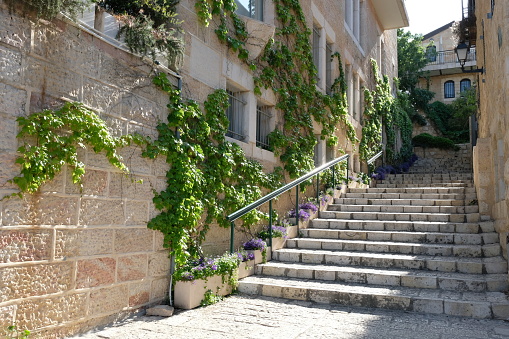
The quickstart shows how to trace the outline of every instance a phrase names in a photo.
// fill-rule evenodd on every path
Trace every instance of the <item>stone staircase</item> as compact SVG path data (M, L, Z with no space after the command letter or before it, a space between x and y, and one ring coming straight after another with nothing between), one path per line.
M287 247L273 252L273 261L257 266L257 275L240 280L239 291L244 293L292 299L366 307L374 307L479 318L509 318L509 302L504 292L508 290L507 263L502 256L493 222L480 219L472 177L470 173L440 173L424 160L412 167L412 173L389 176L375 188L351 189L310 223L310 228L301 230L303 237L287 240Z

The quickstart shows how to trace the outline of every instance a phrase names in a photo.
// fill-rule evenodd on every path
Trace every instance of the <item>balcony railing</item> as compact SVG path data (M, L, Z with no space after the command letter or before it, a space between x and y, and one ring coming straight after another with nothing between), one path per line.
M454 63L459 65L458 59L456 54L454 50L448 50L442 51L437 52L432 55L428 55L427 57L429 61L427 65L438 65ZM476 49L471 47L469 53L467 57L467 62L476 61Z

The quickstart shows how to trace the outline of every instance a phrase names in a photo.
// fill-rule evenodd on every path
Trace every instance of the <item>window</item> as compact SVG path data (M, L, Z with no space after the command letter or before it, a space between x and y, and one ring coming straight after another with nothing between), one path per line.
M330 43L326 43L326 92L329 96L332 92L332 80L333 76L332 71L333 73L332 66L332 46Z
M256 146L264 149L268 150L269 148L268 134L272 131L270 129L270 124L272 116L270 107L257 105L256 135Z
M450 80L444 83L444 98L454 98L455 96L455 85L454 81Z
M464 79L460 81L460 93L464 92L466 90L470 89L471 85L471 80L469 79Z
M361 5L360 0L346 0L345 13L345 21L346 25L350 28L351 32L358 42L360 42L360 31L361 25L360 27L361 15Z
M431 46L426 47L426 58L427 58L429 62L436 62L437 57L436 46L433 45Z
M317 83L320 83L320 41L321 35L320 28L316 26L313 26L313 39L312 43L313 53L313 61L315 66L317 70L316 79Z
M236 13L261 21L263 21L264 4L264 0L234 0L237 4L237 8Z
M226 136L239 140L245 140L245 135L243 129L244 116L245 106L246 103L242 100L241 92L235 92L231 90L226 90L229 98L229 106L226 111L227 116L229 121L229 125L228 130Z

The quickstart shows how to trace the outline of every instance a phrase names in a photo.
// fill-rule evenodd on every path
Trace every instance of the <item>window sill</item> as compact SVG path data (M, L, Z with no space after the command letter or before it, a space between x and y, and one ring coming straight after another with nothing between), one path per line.
M364 51L360 44L360 43L353 33L352 31L346 22L344 22L344 26L346 31L347 31L355 45L356 45L358 49L364 58L366 56Z

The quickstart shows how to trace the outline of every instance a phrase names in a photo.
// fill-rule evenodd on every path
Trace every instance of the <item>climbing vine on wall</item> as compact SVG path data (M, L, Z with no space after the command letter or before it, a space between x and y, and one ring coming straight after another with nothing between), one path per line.
M177 263L184 263L189 256L195 257L201 254L200 245L213 222L225 227L231 226L225 216L261 197L261 188L274 188L279 184L280 176L278 172L265 174L261 164L253 160L247 159L242 149L237 144L225 141L225 136L228 126L228 120L224 112L228 106L228 97L226 91L218 90L211 94L204 104L205 113L195 101L182 101L178 90L173 89L165 74L161 74L154 79L154 83L168 93L170 99L168 119L168 123L161 123L157 128L160 136L146 148L145 155L151 158L161 155L165 156L170 168L166 175L168 184L166 190L155 194L154 203L160 213L147 224L149 228L159 230L164 234L164 243L175 256ZM243 217L243 227L247 228L259 222L265 216L262 212L254 210ZM180 133L174 134L177 127Z
M404 160L411 155L411 144L412 124L403 104L399 100L407 100L404 96L399 99L394 97L391 92L391 88L389 80L387 76L380 77L378 67L375 60L371 60L373 74L375 82L375 86L374 90L364 89L365 104L364 115L364 123L362 131L362 138L359 149L361 159L367 160L382 150L382 130L383 128L386 136L386 146L385 144L386 158L388 163L393 163ZM401 149L396 150L396 131L400 132L402 143Z
M283 123L269 135L270 145L284 164L284 168L293 179L314 168L314 148L316 141L313 131L313 119L322 126L320 138L326 141L329 146L335 145L338 140L336 133L338 126L342 126L348 139L352 142L358 141L353 127L347 119L346 84L340 54L336 53L330 58L338 58L340 76L334 82L329 96L316 89L316 79L317 71L313 61L310 40L311 31L307 26L306 20L299 1L291 0L274 0L276 17L279 22L276 32L276 39L269 41L260 57L251 61L244 45L248 35L244 28L238 30L236 23L239 19L235 13L236 5L234 0L199 0L196 4L197 12L203 24L208 25L214 16L218 16L221 23L216 31L218 38L234 50L238 50L239 58L245 61L255 73L255 93L261 95L261 88L272 89L277 98L276 108L283 113ZM227 27L234 27L233 32Z
M118 137L112 136L104 122L96 113L79 103L65 103L63 107L55 111L47 110L33 114L27 117L19 117L17 120L21 130L17 136L24 143L18 150L20 155L15 162L21 165L21 175L10 180L19 187L21 193L35 193L43 183L51 181L64 165L69 165L72 172L72 179L74 183L81 184L81 180L85 172L85 165L78 160L78 148L86 148L91 147L95 153L103 152L111 164L126 173L128 169L116 151L120 147L128 146L132 143L142 144L146 141L141 135L126 135Z

